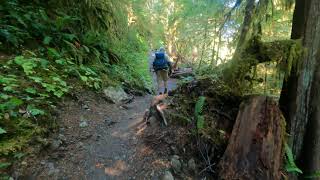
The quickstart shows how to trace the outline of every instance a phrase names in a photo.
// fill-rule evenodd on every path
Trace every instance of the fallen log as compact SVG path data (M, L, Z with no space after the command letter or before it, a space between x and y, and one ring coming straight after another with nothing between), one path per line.
M281 176L280 170L282 161L282 151L285 128L284 118L283 117L276 102L272 98L263 96L256 96L241 104L235 124L226 150L219 164L219 175L220 179L231 180L231 179L244 180L279 180Z
M172 78L179 78L183 77L194 76L194 74L192 68L182 68L180 69L175 71L169 76Z

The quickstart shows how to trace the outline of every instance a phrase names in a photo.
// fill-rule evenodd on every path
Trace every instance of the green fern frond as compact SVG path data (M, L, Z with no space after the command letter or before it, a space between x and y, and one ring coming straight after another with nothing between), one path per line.
M205 97L204 96L200 96L197 102L196 101L195 110L195 118L197 126L198 131L199 130L204 128L204 117L201 115L203 111L205 101Z
M199 130L204 128L204 117L199 115L197 118L197 129Z
M195 116L202 114L203 109L205 101L205 97L204 96L200 96L197 102L196 101L195 110Z
M286 165L285 168L287 172L292 173L297 173L301 174L303 173L301 169L298 168L294 161L294 159L293 154L291 149L287 143L285 143L285 152L287 159Z

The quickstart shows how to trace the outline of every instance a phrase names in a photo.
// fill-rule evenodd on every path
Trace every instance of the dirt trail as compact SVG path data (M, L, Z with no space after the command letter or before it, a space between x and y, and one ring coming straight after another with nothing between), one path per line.
M157 179L169 166L169 161L167 156L159 157L154 153L152 148L148 147L140 136L144 129L148 128L143 120L143 116L151 101L152 96L148 95L140 97L135 97L133 103L122 105L111 104L95 93L89 92L85 92L73 99L66 100L60 108L58 119L60 125L60 129L52 138L51 146L45 151L30 157L16 167L13 173L13 177L19 179L92 179L96 180L115 179ZM176 81L174 80L169 83L171 88L176 87Z

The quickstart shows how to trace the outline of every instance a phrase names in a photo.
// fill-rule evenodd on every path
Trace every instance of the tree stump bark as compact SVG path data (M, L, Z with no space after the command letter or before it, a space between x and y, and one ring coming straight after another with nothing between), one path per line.
M240 180L256 179L257 180L279 180L281 175L280 170L282 162L282 153L283 141L285 130L285 125L283 116L276 102L269 97L259 96L251 98L240 105L240 109L226 150L219 164L220 170L219 175L220 179L233 180L235 179Z

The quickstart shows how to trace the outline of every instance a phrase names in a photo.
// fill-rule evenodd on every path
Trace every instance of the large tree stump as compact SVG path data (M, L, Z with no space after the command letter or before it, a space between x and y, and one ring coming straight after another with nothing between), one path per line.
M279 180L281 175L280 171L282 160L282 151L285 128L284 120L281 112L278 107L277 103L269 97L259 96L251 98L240 105L240 109L226 150L219 164L220 170L219 175L220 179L232 180L236 179L237 180Z

